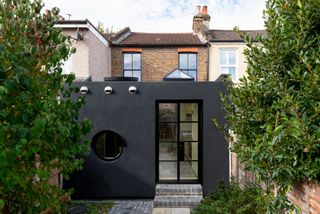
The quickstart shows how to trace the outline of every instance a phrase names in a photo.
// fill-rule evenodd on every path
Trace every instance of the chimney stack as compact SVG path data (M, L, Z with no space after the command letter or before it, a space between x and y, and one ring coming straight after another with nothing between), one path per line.
M201 6L197 5L199 6L196 6L196 13L193 18L193 24L192 28L194 33L199 33L201 30L201 26L203 25L208 29L209 29L209 25L211 17L208 14L208 8L205 4L202 8L202 12L201 10Z
M196 15L201 13L201 7L202 6L198 5L196 7Z

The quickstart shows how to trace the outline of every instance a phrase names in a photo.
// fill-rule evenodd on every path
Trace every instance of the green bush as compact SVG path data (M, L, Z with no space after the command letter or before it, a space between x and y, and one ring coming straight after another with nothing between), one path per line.
M248 63L247 76L242 78L239 84L228 89L228 95L223 98L225 108L227 112L226 118L228 122L225 131L228 139L232 144L232 151L236 153L239 161L245 165L247 169L255 174L259 180L263 180L270 191L274 190L280 197L284 197L294 183L309 180L320 180L320 55L320 1L310 0L267 0L266 4L265 17L266 35L258 37L258 43L248 36L243 36L247 46L245 53ZM234 135L230 135L230 129Z
M90 132L90 124L88 120L78 121L79 110L84 104L84 99L80 98L76 100L71 99L71 94L79 90L71 87L74 75L62 75L62 62L66 60L74 50L71 48L69 38L63 35L60 29L54 27L59 15L59 10L55 8L47 14L41 14L42 2L38 0L0 0L0 210L2 206L5 213L40 213L45 210L49 213L57 213L61 212L63 202L66 197L65 191L56 186L49 184L48 180L52 175L53 170L58 169L66 178L73 171L80 168L83 160L77 158L76 154L83 154L88 150L85 143L81 144L82 136Z
M246 214L267 213L270 202L273 197L271 194L267 194L257 185L251 182L247 181L243 183L242 188L240 187L239 183L232 181L227 187L223 182L219 182L216 191L206 196L199 206L195 209L194 214ZM274 212L277 213L276 209Z

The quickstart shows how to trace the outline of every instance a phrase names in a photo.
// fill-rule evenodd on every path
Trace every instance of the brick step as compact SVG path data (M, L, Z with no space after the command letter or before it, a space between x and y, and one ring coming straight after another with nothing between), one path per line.
M158 184L156 187L156 195L182 195L186 196L189 195L201 195L203 194L202 187L200 184Z
M200 203L203 198L201 195L186 196L178 195L170 195L166 196L162 195L156 195L153 202L153 206L156 207L180 207L186 207L191 208L196 206Z

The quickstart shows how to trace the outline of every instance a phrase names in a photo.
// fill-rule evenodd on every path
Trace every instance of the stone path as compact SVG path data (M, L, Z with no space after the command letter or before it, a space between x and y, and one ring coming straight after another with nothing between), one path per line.
M153 206L153 200L117 200L119 201L114 201L114 205L112 209L110 210L109 214L152 214Z
M189 214L191 213L189 208L153 208L153 200L116 200L118 201L113 201L114 205L112 209L110 210L109 214Z
M154 208L152 214L190 214L191 212L190 213L190 208Z

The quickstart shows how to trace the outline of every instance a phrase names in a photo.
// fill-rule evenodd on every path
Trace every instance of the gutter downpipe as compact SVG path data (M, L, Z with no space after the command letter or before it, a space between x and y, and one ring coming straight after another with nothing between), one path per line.
M210 42L208 42L207 47L207 52L208 50L207 55L207 72L206 76L208 76L206 78L208 83L209 79L209 68L210 62L209 64L210 56Z

